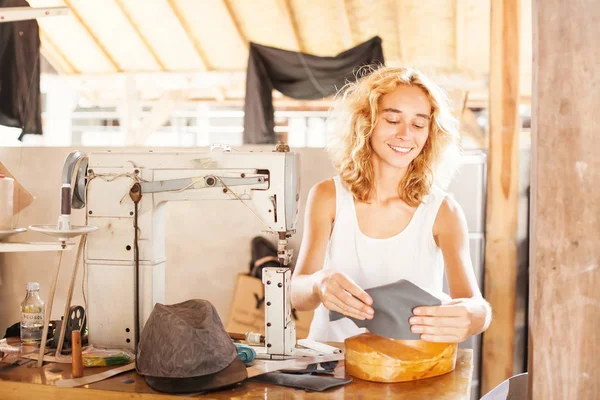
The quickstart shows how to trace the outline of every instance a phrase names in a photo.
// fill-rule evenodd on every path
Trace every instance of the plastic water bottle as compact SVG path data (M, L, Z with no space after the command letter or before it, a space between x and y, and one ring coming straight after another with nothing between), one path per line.
M25 298L21 305L21 326L20 332L21 342L32 344L41 342L43 332L44 314L44 303L39 296L40 285L36 282L29 282L26 286L27 293Z

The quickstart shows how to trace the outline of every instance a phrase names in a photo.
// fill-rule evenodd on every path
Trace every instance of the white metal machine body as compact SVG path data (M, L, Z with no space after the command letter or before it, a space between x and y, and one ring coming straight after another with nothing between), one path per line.
M265 350L261 353L272 359L282 359L290 356L294 356L296 351L296 337L295 324L292 318L291 311L291 272L289 268L266 268L263 270L262 281L265 286Z
M287 238L295 231L299 202L299 154L284 151L262 152L233 152L225 150L206 153L190 152L112 152L90 153L87 174L87 198L85 202L88 225L98 226L98 230L87 238L85 256L88 272L87 279L89 342L99 346L133 348L135 343L135 253L138 253L139 326L143 327L155 304L165 302L165 271L166 267L164 205L170 201L241 200L249 205L269 229L279 234L279 257L283 267L291 257L291 251L287 249ZM291 305L289 295L289 268L277 268L270 285L266 285L266 294L273 307L267 306L265 328L265 351L275 358L293 356L296 343L295 327L291 315ZM141 197L136 205L132 192L141 189ZM134 225L138 223L136 248Z

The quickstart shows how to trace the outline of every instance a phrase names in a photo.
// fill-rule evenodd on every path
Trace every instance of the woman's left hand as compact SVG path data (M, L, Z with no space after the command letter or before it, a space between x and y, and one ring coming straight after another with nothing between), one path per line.
M421 335L421 339L430 342L453 343L459 343L471 336L479 333L485 330L491 316L489 306L485 300L481 298L463 298L453 300L440 306L424 306L416 307L413 311L414 316L409 319L411 326L411 331Z

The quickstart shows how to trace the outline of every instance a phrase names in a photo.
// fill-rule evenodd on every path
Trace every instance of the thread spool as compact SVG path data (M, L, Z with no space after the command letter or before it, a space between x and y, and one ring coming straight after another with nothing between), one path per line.
M81 338L81 331L74 330L71 334L72 338L71 337L72 347L72 378L79 378L83 376L83 363L82 359Z
M12 223L14 208L14 179L1 174L0 175L0 230L12 230Z

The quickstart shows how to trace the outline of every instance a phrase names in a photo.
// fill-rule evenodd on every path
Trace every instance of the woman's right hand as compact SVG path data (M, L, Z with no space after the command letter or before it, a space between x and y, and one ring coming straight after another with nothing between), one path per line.
M356 319L372 319L374 314L374 310L371 306L373 302L371 297L345 274L341 272L327 269L319 271L315 284L315 289L323 305L328 309Z

